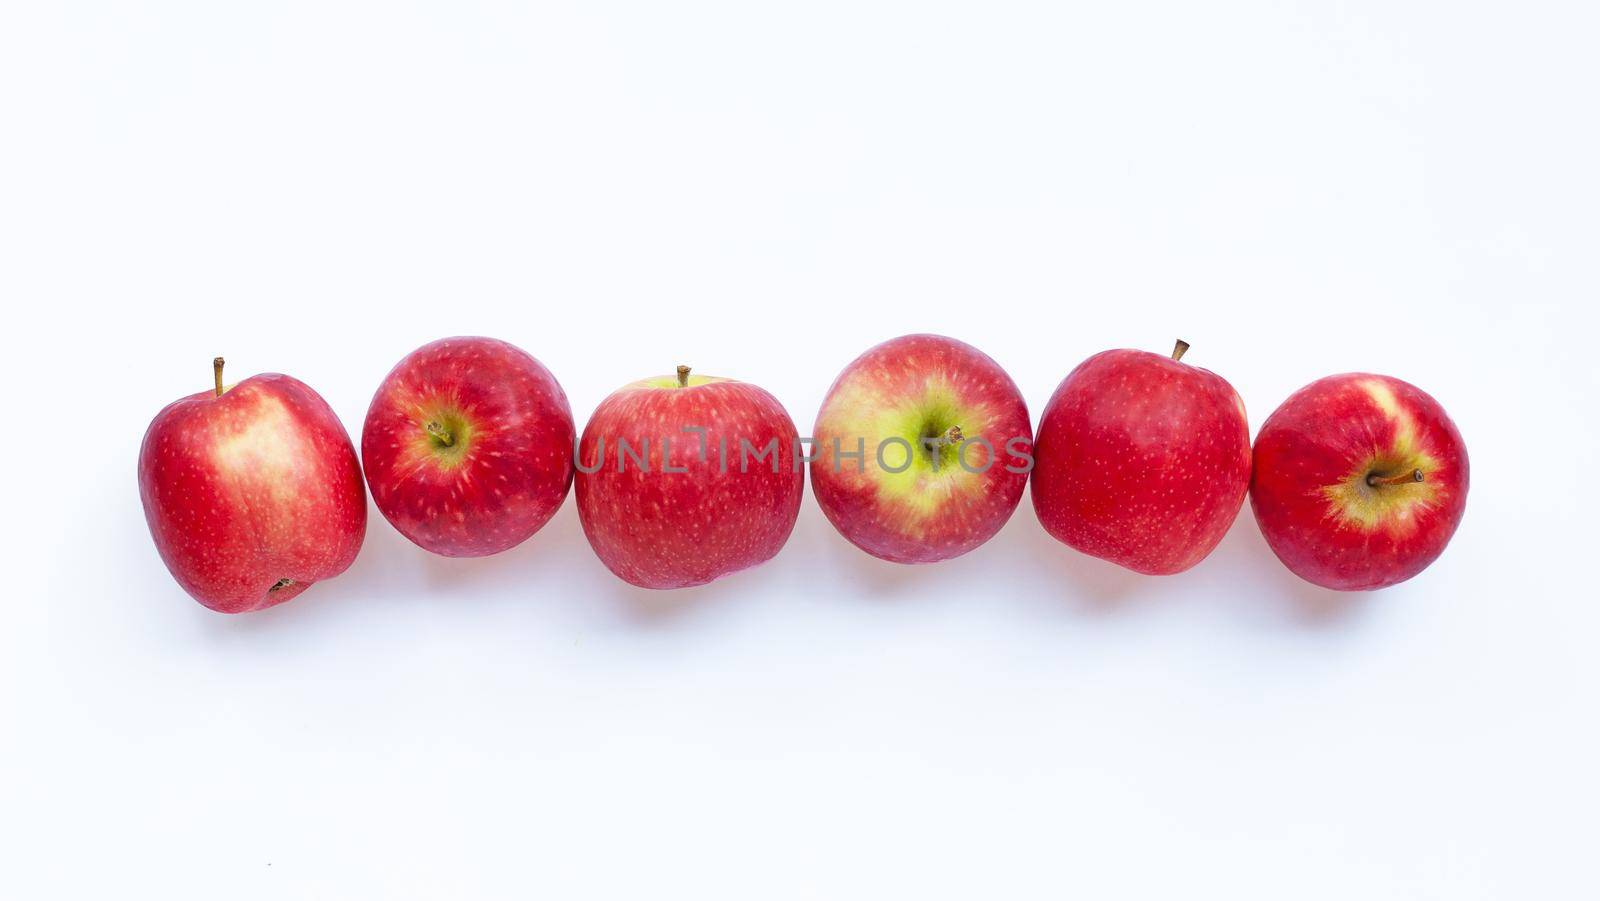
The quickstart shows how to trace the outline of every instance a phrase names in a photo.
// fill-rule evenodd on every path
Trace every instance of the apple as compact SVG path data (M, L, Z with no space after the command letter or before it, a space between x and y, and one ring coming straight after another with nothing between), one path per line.
M325 400L304 383L283 374L261 374L226 388L222 379L224 360L214 359L214 388L168 404L151 422L139 451L138 478L144 514L159 554L178 583L202 605L223 613L251 612L288 601L315 583L342 574L356 558L365 534L366 500L360 468L349 436Z
M694 375L682 365L676 375L635 381L612 393L595 410L582 434L575 485L578 512L584 532L598 557L618 577L641 588L668 589L699 585L771 559L784 545L796 521L804 487L796 427L782 405L764 389L738 380Z
M1469 485L1469 464L1462 437L1440 404L1417 387L1389 376L1352 373L1325 377L1295 392L1265 421L1255 443L1251 504L1262 533L1276 556L1295 574L1314 584L1336 590L1372 590L1395 584L1417 575L1441 554L1462 519Z
M1031 495L1041 524L1054 537L1073 548L1144 574L1175 574L1194 566L1215 548L1238 515L1250 484L1251 452L1245 408L1235 389L1219 375L1180 361L1189 345L1180 340L1170 357L1130 348L1106 351L1086 359L1061 382L1043 412L1037 437Z
M485 337L453 337L432 342L410 353L394 367L375 392L363 426L361 452L368 483L379 511L401 534L426 550L452 557L488 556L514 547L536 533L558 511L571 485L576 432L568 400L554 376L533 357L511 344Z
M813 429L812 488L821 509L840 534L868 554L897 563L929 563L963 555L986 542L1006 523L1021 499L1032 463L1032 431L1026 405L1015 383L993 359L968 344L939 335L913 334L879 343L846 366L828 391Z

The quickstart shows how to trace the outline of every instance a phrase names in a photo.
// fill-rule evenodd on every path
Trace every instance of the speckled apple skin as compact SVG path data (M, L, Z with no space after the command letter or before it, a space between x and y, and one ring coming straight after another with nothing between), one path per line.
M1439 402L1420 389L1393 377L1363 373L1327 376L1293 393L1264 423L1255 443L1251 504L1259 526L1271 549L1290 570L1315 585L1337 590L1374 590L1414 577L1441 555L1463 518L1471 470L1462 436ZM1358 478L1373 469L1401 472L1416 468L1425 474L1421 483L1367 489ZM1356 508L1338 502L1357 491ZM1360 494L1377 503L1362 504Z
M644 381L620 389L602 402L591 417L581 438L575 487L578 512L585 534L598 557L614 574L631 584L653 590L698 586L773 558L785 544L797 519L804 483L803 468L795 463L799 433L777 398L757 386L732 380L715 379L685 388L648 387ZM779 469L773 473L770 458L757 462L753 456L741 472L740 439L759 451L776 438ZM630 456L618 472L619 440L625 438L636 452L648 438L650 471L645 473ZM703 460L699 434L680 431L685 426L707 429ZM725 441L728 450L725 472L719 451ZM662 436L670 438L670 455L663 455ZM663 462L687 472L663 472Z
M366 496L354 448L343 426L325 401L306 384L283 374L263 374L242 381L219 396L209 390L178 400L161 411L150 424L139 452L138 481L146 519L158 551L176 581L200 603L221 613L239 613L263 609L292 599L314 583L339 575L355 561L366 531ZM291 579L293 584L273 590L282 579Z
M1249 486L1252 455L1244 403L1229 383L1212 372L1147 351L1122 349L1103 352L1084 361L1063 380L1043 411L1036 439L1031 495L1040 523L1053 537L1078 550L1148 575L1174 574L1193 567L1217 546L1239 513Z
M992 538L1010 518L1025 491L1032 446L1032 429L1026 405L1015 383L997 362L973 346L940 335L914 334L892 339L870 348L842 371L828 391L813 428L812 490L823 513L845 539L869 554L893 562L914 564L938 562L968 553ZM899 474L884 471L875 452L881 442L897 435L896 422L934 407L948 408L943 417L964 431L968 469L958 461ZM864 458L834 456L835 440L843 452L866 448ZM899 465L900 457L886 457L890 467Z
M474 557L496 554L524 542L546 524L561 506L571 485L576 432L568 398L552 373L530 354L506 342L484 337L454 337L431 342L403 358L379 386L369 407L362 433L362 461L377 508L399 532L422 548L447 557ZM470 425L470 437L464 438L459 457L444 465L430 447L426 423L443 409Z

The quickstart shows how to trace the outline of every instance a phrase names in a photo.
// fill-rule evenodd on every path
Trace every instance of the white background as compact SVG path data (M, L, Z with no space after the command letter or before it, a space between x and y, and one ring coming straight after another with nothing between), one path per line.
M1597 221L1596 12L1582 3L706 4L322 3L7 3L0 18L0 298L5 314L6 614L0 638L0 889L4 897L857 897L1594 898L1597 787L1595 542ZM1410 583L1373 595L1336 596L1299 582L1270 556L1247 510L1214 556L1177 578L1143 578L1071 552L1042 533L1027 502L996 539L958 562L910 569L870 560L837 537L808 496L792 541L775 562L699 590L653 595L621 584L588 551L571 505L523 547L487 560L441 560L412 547L375 514L353 570L281 608L236 618L206 612L171 582L146 535L133 473L143 429L162 404L209 386L211 356L226 355L232 378L282 370L320 389L354 433L384 372L415 345L450 334L490 334L524 346L558 374L581 422L610 389L679 364L764 385L807 427L834 374L869 344L909 331L942 331L976 344L1009 368L1036 415L1062 375L1092 351L1191 340L1190 360L1232 380L1258 423L1294 388L1330 372L1365 369L1410 379L1441 399L1467 438L1475 476L1465 522L1441 561Z

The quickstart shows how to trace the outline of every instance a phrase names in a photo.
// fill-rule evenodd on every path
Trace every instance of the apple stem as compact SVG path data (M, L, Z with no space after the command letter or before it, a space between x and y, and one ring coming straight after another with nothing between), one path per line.
M446 447L454 446L454 438L452 434L437 421L429 421L425 427L427 432Z
M1189 343L1181 339L1177 339L1171 357L1175 361L1180 361L1190 347Z
M1380 486L1419 483L1424 481L1424 472L1418 468L1410 472L1390 477L1381 477L1374 473L1367 476L1366 482L1369 487L1376 487Z
M676 370L679 388L684 388L688 387L688 382L691 369L688 365L677 365Z
M225 362L223 357L219 356L214 358L213 363L215 391L215 396L219 397L224 393L223 374L223 370Z

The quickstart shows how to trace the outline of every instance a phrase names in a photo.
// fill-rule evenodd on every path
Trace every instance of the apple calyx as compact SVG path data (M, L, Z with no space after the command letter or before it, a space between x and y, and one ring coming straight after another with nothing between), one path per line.
M1175 361L1180 361L1190 347L1189 343L1180 338L1176 340L1174 348L1171 354L1171 358Z
M691 371L691 367L681 364L676 367L676 371L678 383L678 387L683 388L688 387L689 376Z
M946 465L953 466L960 460L958 446L965 438L963 431L959 425L952 425L947 428L941 428L937 425L924 426L922 437L917 442L918 449L924 454L934 473L939 473Z
M213 361L215 396L219 397L224 393L223 372L225 361L223 357L217 356Z
M1423 471L1419 468L1403 474L1387 477L1381 476L1377 473L1371 473L1367 475L1365 480L1367 485L1374 488L1382 486L1418 483L1423 482L1425 478Z
M473 421L456 408L441 405L419 411L416 425L421 431L416 438L415 451L434 465L446 469L452 469L464 462L473 445L476 431Z
M269 593L274 593L286 588L292 587L295 583L294 579L286 578L281 578L268 589Z
M432 438L444 447L452 447L455 443L455 436L442 424L435 419L426 423L425 429Z

